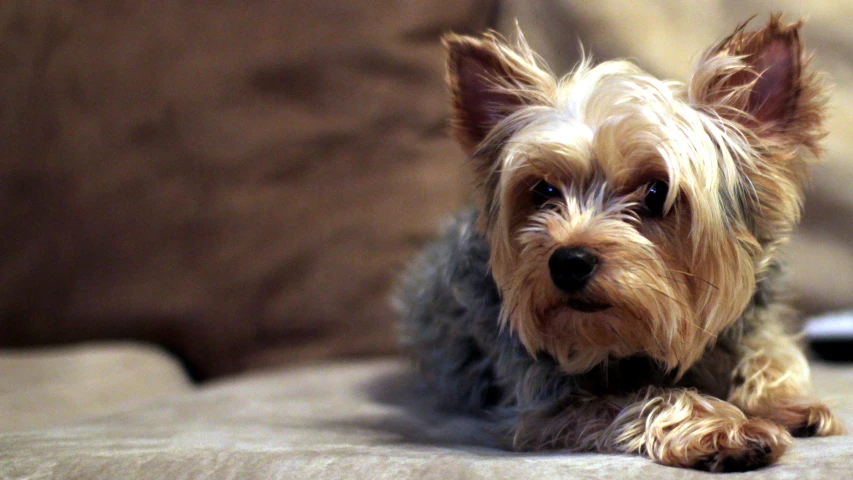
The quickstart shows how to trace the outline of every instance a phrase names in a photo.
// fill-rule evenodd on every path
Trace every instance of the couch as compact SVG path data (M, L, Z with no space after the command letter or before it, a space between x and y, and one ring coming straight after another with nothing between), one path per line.
M0 392L0 478L122 479L127 478L176 479L186 478L381 479L655 478L659 479L707 478L714 474L661 466L639 456L606 454L512 453L496 448L485 421L439 411L405 363L395 359L325 361L316 365L259 370L194 386L184 374L179 362L160 348L138 343L102 343L0 354L0 375L5 381ZM797 439L777 464L742 476L773 479L848 478L853 447L849 436ZM853 367L818 364L813 370L816 391L833 402L842 420L853 426Z
M853 70L850 66L849 6L829 1L711 1L698 5L668 1L378 0L374 2L221 1L71 2L12 0L0 8L0 296L0 478L435 478L632 475L659 478L704 474L665 468L636 457L613 455L515 454L494 449L479 420L436 412L397 353L394 316L388 302L396 278L408 259L439 231L448 214L471 197L470 182L460 150L446 134L448 108L439 38L443 32L475 33L490 28L512 35L517 21L535 50L558 72L566 72L580 56L579 40L596 59L628 56L656 75L683 79L700 51L754 14L764 20L773 10L808 19L803 36L832 85L826 162L815 166L802 226L787 249L788 279L796 306L807 315L850 307L853 287L853 168L847 152L853 151ZM853 441L846 437L798 440L779 465L747 476L775 478L837 478L847 473ZM853 369L844 364L815 364L815 390L836 402L840 416L853 426Z

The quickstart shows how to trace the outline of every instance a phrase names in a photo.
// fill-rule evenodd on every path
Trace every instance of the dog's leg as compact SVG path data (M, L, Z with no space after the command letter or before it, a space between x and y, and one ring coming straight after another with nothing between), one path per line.
M666 389L650 388L633 397L573 397L558 405L522 413L515 424L513 440L515 449L534 450L561 448L578 451L642 453L661 464L719 472L752 470L773 463L786 449L791 442L791 436L781 425L759 418L749 418L740 410L730 403L686 389Z
M767 419L785 426L794 436L823 436L839 434L844 431L843 426L826 405L813 398L810 393L809 370L807 360L791 336L784 333L779 324L774 322L761 329L746 336L743 340L745 355L735 372L735 386L729 400L749 415Z

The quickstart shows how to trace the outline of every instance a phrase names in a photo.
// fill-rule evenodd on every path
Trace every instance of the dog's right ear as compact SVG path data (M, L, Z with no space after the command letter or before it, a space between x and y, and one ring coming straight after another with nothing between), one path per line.
M447 51L447 80L451 91L453 104L453 132L467 154L472 155L497 124L522 106L535 103L550 76L537 66L532 53L521 37L517 51L507 46L494 35L488 34L481 39L466 36L448 35L442 40Z
M694 72L689 94L693 103L712 108L716 113L749 129L759 138L774 140L778 145L795 149L801 146L808 148L816 155L820 153L819 141L826 135L823 127L825 102L821 78L807 69L808 61L800 35L802 21L789 24L783 23L780 14L773 14L767 26L748 32L743 24L729 37L707 51Z

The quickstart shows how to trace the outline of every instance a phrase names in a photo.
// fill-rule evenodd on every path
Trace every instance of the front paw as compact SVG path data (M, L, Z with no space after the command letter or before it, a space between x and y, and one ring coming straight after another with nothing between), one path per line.
M781 426L772 422L760 419L747 419L715 418L711 417L691 422L688 428L677 428L666 435L657 454L653 456L660 462L667 465L692 468L712 472L740 472L754 470L774 463L785 451L792 440L790 434Z
M766 415L758 415L784 425L795 437L831 436L844 433L844 426L826 405L817 401L808 399L801 399L777 404L765 410Z
M757 443L746 445L742 448L722 450L706 457L700 459L694 463L689 467L699 470L715 473L742 472L750 471L764 467L774 462L775 460L773 449L769 445L758 442Z

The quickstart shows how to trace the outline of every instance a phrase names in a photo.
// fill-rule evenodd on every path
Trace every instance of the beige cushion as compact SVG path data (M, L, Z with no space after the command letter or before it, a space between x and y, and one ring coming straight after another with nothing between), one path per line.
M84 418L124 411L162 397L193 390L181 367L172 356L153 346L127 343L113 343L11 351L0 351L0 430L5 432L65 424Z
M490 442L481 422L434 411L405 364L395 360L327 364L262 373L210 383L200 390L165 397L135 409L46 430L34 430L0 434L0 478L28 475L34 478L258 478L380 479L421 478L427 479L480 478L516 480L520 478L584 478L657 479L708 478L703 473L663 467L637 456L623 455L547 453L531 454L512 453L484 446ZM830 438L798 439L778 465L743 476L755 478L845 478L853 468L853 443L848 435ZM838 412L848 425L853 425L853 367L816 366L814 377L819 394L835 398Z

